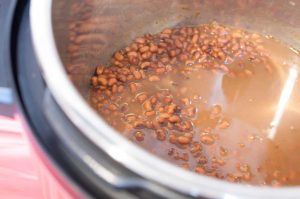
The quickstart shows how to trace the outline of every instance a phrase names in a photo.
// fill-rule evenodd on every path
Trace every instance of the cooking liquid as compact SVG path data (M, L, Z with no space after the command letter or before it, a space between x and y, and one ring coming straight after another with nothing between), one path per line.
M224 64L231 71L197 67L194 63L178 62L172 65L172 70L159 75L160 81L150 81L146 78L136 81L137 91L133 93L128 83L124 86L124 90L120 93L114 94L115 98L111 100L117 108L117 113L110 112L105 114L104 108L97 108L94 102L90 102L107 122L129 139L150 152L174 164L198 173L231 181L261 185L270 185L275 186L300 184L300 133L300 90L299 73L300 59L299 54L280 42L272 38L259 36L259 48L263 50L266 57L264 61L256 62L247 56L238 56L230 60L223 60L218 64ZM159 123L159 129L163 129L162 138L157 133L157 128L153 128L150 123L156 121L162 114L164 106L172 104L176 104L177 108L173 115L180 116L180 121L177 127L171 122ZM138 99L143 94L150 100L155 97L157 101L152 107L154 114L145 117L145 101ZM186 144L182 144L177 141L172 141L172 136L177 138L185 133L192 134L192 140ZM93 88L91 92L91 98L101 95L99 89ZM184 126L183 121L189 121L192 127L178 130L178 126ZM130 117L135 121L143 121L142 125L131 125ZM156 73L148 69L146 73L150 75ZM161 105L161 109L155 107Z

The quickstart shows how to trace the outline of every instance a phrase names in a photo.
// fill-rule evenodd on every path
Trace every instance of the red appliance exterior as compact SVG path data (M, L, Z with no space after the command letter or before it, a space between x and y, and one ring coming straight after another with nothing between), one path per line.
M0 108L0 198L7 199L61 199L82 198L70 186L67 182L50 162L32 138L30 130L25 123L21 115L15 105L4 107L3 104Z
M58 169L41 149L34 137L29 124L26 119L18 94L16 84L12 73L13 63L11 52L14 41L11 41L11 35L15 31L14 27L21 14L15 14L21 11L18 9L18 5L26 1L8 0L0 0L0 22L1 26L0 31L0 199L63 199L80 198L79 193L73 190L77 190Z

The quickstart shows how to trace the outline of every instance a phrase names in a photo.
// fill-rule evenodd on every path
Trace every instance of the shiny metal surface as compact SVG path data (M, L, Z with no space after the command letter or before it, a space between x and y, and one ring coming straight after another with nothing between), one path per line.
M89 87L89 79L97 64L107 62L114 51L125 45L136 36L149 32L154 33L166 27L181 25L188 26L215 21L232 26L255 31L267 35L272 35L297 49L300 49L300 1L272 0L261 1L257 0L204 0L200 1L184 0L145 1L135 0L131 1L127 0L118 1L102 0L69 1L33 0L31 4L31 23L33 39L36 53L40 62L43 75L55 99L73 122L81 129L82 133L113 158L142 176L166 186L192 196L202 196L218 198L300 198L300 188L296 187L284 188L265 188L234 184L194 174L171 165L139 148L121 136L106 124L89 106L85 100ZM76 38L72 32L73 28L93 20L92 25L88 28L80 30ZM99 169L98 175L104 175ZM97 166L92 168L97 171ZM89 160L89 156L84 159Z

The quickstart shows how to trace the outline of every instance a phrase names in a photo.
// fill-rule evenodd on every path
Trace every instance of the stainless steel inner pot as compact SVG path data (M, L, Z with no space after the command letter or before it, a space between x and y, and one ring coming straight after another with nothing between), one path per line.
M97 64L104 64L108 62L114 51L123 47L136 37L145 33L155 33L167 27L180 26L192 26L215 21L224 24L257 32L266 35L272 35L295 48L300 50L300 0L172 0L70 0L66 1L52 0L32 0L30 12L32 35L34 45L44 78L55 100L61 107L82 133L113 158L138 174L152 181L192 196L204 196L214 198L300 198L300 187L275 188L250 186L234 184L185 171L170 164L156 157L136 146L109 127L89 106L86 102L88 91L90 87L90 78ZM83 157L83 161L89 161L88 157Z

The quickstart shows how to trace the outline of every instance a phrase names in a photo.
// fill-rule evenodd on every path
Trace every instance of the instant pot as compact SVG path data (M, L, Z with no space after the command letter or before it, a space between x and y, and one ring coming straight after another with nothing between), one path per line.
M88 91L90 87L90 78L98 64L108 62L114 51L124 46L136 37L149 32L154 34L167 27L180 26L191 26L215 21L227 25L257 32L266 35L271 35L300 50L300 1L274 0L135 0L42 0L20 1L10 0L4 2L7 6L5 19L1 25L1 38L0 93L2 106L15 105L29 129L28 133L34 149L42 149L42 155L62 178L70 188L80 192L80 197L107 198L222 198L230 199L239 198L300 198L300 187L271 188L229 183L183 170L161 159L138 147L111 128L87 103Z

